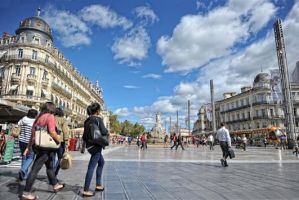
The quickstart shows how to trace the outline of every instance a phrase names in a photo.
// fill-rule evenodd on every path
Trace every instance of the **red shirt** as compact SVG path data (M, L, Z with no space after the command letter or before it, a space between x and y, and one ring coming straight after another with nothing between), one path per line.
M34 123L32 129L32 133L33 137L32 138L34 142L35 140L34 141L35 132L35 128L38 124L38 126L43 126L47 125L49 133L50 132L54 132L56 131L55 127L56 129L56 123L54 115L49 113L46 113L44 114L37 119Z

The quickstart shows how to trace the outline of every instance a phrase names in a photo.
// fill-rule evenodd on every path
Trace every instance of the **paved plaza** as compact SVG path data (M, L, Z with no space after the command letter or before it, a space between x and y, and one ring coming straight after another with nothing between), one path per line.
M104 167L103 184L105 187L105 191L101 193L97 193L95 197L85 199L106 199L110 200L135 199L141 200L154 199L187 199L211 200L228 199L279 199L294 200L299 198L299 159L291 154L293 153L288 150L281 151L270 147L266 149L259 147L253 147L244 152L236 148L236 159L228 161L229 167L225 168L220 166L220 150L218 145L214 151L201 148L190 147L185 150L172 150L158 146L151 146L146 150L140 150L135 146L113 146L103 151L106 162ZM72 152L74 161L71 170L61 171L58 178L66 184L66 188L61 192L55 194L51 192L51 188L48 184L46 174L44 168L40 173L34 187L39 199L46 200L51 199L56 200L60 199L69 200L82 199L81 193L89 158L89 153L81 154L78 152ZM0 200L16 199L23 189L24 182L18 183L16 180L19 165L14 161L11 165L0 167ZM91 185L94 186L95 182Z

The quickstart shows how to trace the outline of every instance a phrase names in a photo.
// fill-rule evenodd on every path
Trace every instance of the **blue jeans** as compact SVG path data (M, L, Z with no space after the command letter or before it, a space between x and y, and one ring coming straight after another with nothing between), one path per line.
M26 149L28 144L23 142L19 141L19 145L22 155L21 171L23 175L23 179L27 179L28 175L28 171L34 159L35 155L35 154L31 148L27 156L24 156L23 154L25 150Z
M97 164L96 177L96 185L101 185L101 178L104 165L104 159L101 153L101 151L100 151L91 155L91 157L88 165L88 169L86 174L84 187L84 191L89 191L89 189L91 182L94 170Z

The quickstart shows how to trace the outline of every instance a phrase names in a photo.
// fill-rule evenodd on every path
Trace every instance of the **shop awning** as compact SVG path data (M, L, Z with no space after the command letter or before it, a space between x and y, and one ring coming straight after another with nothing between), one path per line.
M16 90L18 87L18 85L12 85L10 88L10 90Z
M27 90L34 91L35 91L35 90L34 86L27 86Z

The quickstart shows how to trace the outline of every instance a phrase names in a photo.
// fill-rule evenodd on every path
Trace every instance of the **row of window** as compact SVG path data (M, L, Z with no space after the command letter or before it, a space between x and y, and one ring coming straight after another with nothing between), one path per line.
M63 108L71 109L69 103L61 99L58 99L58 97L54 97L54 95L51 95L51 101L53 102L60 107ZM75 112L86 115L86 110L83 108L77 105L73 105L72 108ZM28 89L27 88L26 93L27 98L31 98L33 97L35 92L34 89ZM10 92L11 95L18 95L19 87L15 87L17 88L13 88ZM41 91L41 98L46 98L47 95L43 88Z
M251 119L251 115L249 110L248 112L236 113L234 113L226 115L227 116L225 119L225 116L222 116L222 121L228 121L243 120L247 120ZM264 117L268 116L269 117L273 117L275 116L274 109L270 108L272 109L265 109L255 110L255 115L252 117ZM276 115L282 115L283 113L281 109L280 109ZM297 112L297 109L294 109L294 113L296 116Z
M51 96L51 101L60 107L74 110L75 112L86 115L87 114L85 109L77 105L73 104L72 107L73 108L70 108L70 104L62 99L60 99L56 96L55 98L53 94Z
M16 76L20 76L21 74L21 65L15 65L15 72ZM29 75L35 76L36 74L36 68L34 67L30 67L29 70ZM42 80L43 79L47 79L48 75L48 71L44 69L43 72Z
M232 131L243 130L249 129L262 128L266 128L270 126L268 125L273 126L279 126L278 122L274 121L271 121L269 125L269 122L265 121L263 122L256 122L252 124L250 123L244 123L232 124L228 125L228 129Z

